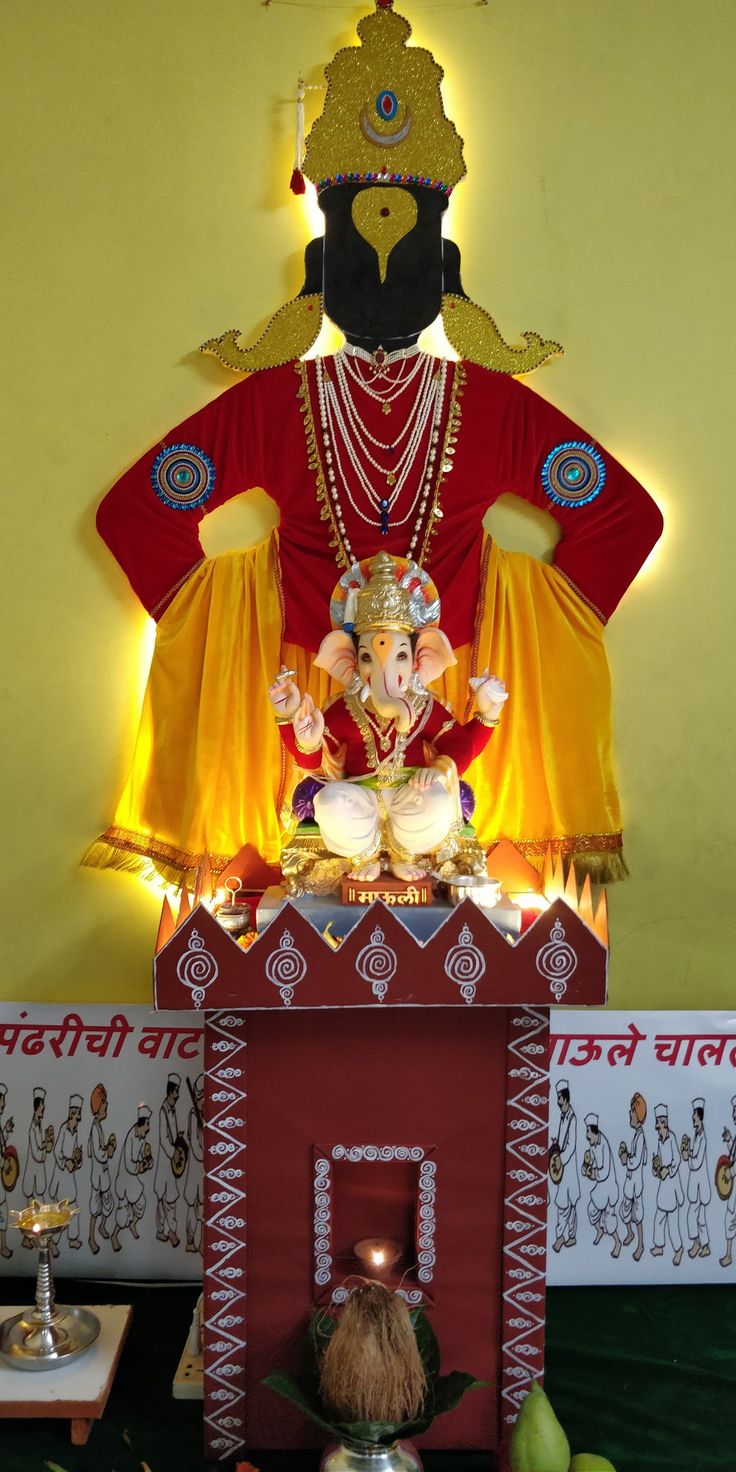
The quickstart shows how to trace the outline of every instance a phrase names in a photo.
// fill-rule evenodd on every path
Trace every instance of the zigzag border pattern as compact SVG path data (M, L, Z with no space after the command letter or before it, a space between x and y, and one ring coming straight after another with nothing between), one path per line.
M246 1436L245 1376L246 1323L246 1015L226 1011L205 1013L205 1117L204 1180L204 1434L206 1455L216 1460L226 1461L243 1448Z
M549 1010L524 1007L510 1010L508 1021L503 1261L503 1326L502 1330L501 1441L505 1444L531 1380L542 1379L544 1359L548 1122Z

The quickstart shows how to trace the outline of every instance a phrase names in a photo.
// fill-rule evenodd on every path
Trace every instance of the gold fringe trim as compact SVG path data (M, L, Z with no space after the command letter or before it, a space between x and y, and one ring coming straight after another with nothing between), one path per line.
M593 884L609 884L624 880L629 874L622 847L622 836L620 832L615 834L607 834L564 836L534 840L511 839L514 846L540 874L544 867L545 856L549 847L553 857L561 856L566 862L574 866L578 879L588 876ZM495 845L491 845L488 851L491 857Z
M110 869L135 874L147 880L157 877L180 888L182 884L193 887L198 866L206 855L181 850L158 839L113 825L88 847L80 861L82 866L99 869ZM207 854L214 876L223 871L230 862L232 855Z
M345 570L349 570L350 564L340 534L331 499L328 492L326 480L319 451L310 396L306 362L297 362L294 366L301 382L296 396L302 401L301 410L304 417L304 426L307 445L308 467L316 476L317 499L320 509L320 520L329 522L331 534L329 547L335 551L338 565Z
M461 425L462 407L460 403L464 390L467 374L462 362L457 362L454 366L447 423L438 470L436 474L433 500L428 517L420 554L417 560L419 566L423 567L429 554L431 539L437 532L442 515L440 505L443 479L448 472L443 471L443 466L456 454L455 447Z

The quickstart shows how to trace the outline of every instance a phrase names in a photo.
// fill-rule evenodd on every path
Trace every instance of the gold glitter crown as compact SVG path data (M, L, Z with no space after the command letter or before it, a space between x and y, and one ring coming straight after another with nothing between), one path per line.
M354 625L355 633L360 634L370 629L384 629L410 633L417 627L417 622L411 607L410 591L397 580L397 568L393 557L382 551L370 560L368 581L357 592Z
M461 137L445 114L439 86L444 72L427 49L405 46L412 29L405 19L384 6L360 21L357 28L361 45L342 48L325 70L328 86L323 112L313 125L307 140L302 172L321 190L335 184L358 182L424 185L447 195L465 176Z

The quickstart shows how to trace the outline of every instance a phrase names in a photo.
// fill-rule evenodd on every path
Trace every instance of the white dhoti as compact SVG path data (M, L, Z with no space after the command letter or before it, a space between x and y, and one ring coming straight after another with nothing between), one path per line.
M334 781L326 784L314 798L314 812L325 846L332 852L342 857L374 856L380 845L382 821L385 817L389 843L399 852L403 851L413 856L431 853L443 843L453 823L455 811L452 797L441 781L433 781L429 787L421 789L408 782L375 790L371 786L345 781Z

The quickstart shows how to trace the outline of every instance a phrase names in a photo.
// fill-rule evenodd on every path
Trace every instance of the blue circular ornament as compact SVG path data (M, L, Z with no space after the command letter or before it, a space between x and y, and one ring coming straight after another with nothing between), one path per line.
M391 121L396 117L399 105L398 100L394 92L388 89L384 89L378 95L376 99L376 110L382 121Z
M177 444L161 451L154 462L151 472L151 482L156 495L168 506L174 509L189 510L197 508L209 498L214 487L215 477L215 467L209 457L198 447L186 444Z
M541 473L543 487L548 497L559 505L575 507L589 503L599 495L605 485L606 470L603 458L593 445L580 442L564 442L553 449L546 458Z

